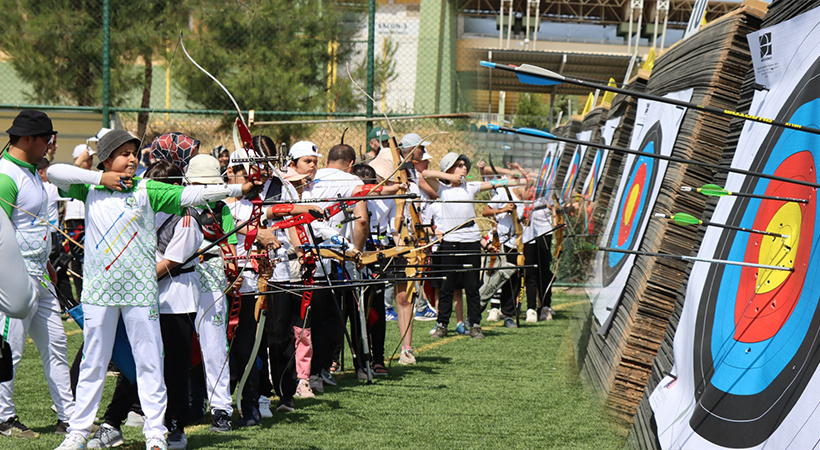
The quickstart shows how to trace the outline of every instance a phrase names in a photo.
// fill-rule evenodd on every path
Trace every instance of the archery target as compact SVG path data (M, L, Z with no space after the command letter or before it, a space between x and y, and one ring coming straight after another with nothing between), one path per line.
M663 448L762 448L793 449L816 448L820 440L820 432L815 425L820 419L820 313L820 284L815 280L820 270L817 231L818 210L816 188L752 176L729 174L726 189L769 196L805 199L807 203L742 197L721 197L711 220L720 223L787 234L787 239L708 227L697 256L775 265L794 269L790 272L702 263L693 264L674 344L674 366L649 397L658 427L658 438ZM750 114L816 128L820 127L820 35L820 11L816 10L748 36L757 81L769 89L755 92ZM820 135L747 121L739 141L732 167L816 183L820 159ZM769 54L756 52L763 45L769 46Z
M591 202L595 200L598 185L603 174L604 165L607 159L610 150L597 149L594 161L585 181L583 189L583 194L587 200ZM622 118L620 116L608 120L601 128L601 135L604 145L610 145L615 131Z
M589 173L581 194L587 199L592 200L594 197L595 188L597 184L599 174L598 173L602 164L602 150L597 150Z
M541 198L546 196L547 179L551 168L555 145L548 144L546 147L545 153L537 181L536 188L535 198Z
M756 262L793 268L792 272L713 265L708 272L708 282L702 293L695 326L694 376L700 402L689 422L693 430L711 442L728 447L750 447L764 442L786 417L802 394L820 362L820 313L818 307L820 289L806 277L820 271L820 258L813 258L817 213L815 188L747 176L741 191L773 196L806 199L808 203L752 199L737 200L729 215L731 224L765 230L780 230L791 237L787 239L725 231L715 252L715 258ZM781 128L771 128L749 170L814 182L820 160L820 136ZM820 106L820 84L817 80L819 61L785 106L778 119L816 127Z
M577 148L571 160L570 165L568 169L567 174L564 180L564 184L562 188L561 198L565 201L569 200L569 198L572 192L578 172L579 168L581 156Z
M638 110L629 148L641 152L641 156L629 154L625 160L617 192L612 203L607 224L599 246L625 250L638 250L653 210L666 171L667 163L650 155L671 156L679 128L686 110L672 105L640 99L638 103ZM601 326L598 331L601 335L606 332L629 279L635 256L615 251L597 252L593 266L593 282L588 292L593 304L593 312ZM691 98L692 89L667 94L668 98L687 101Z

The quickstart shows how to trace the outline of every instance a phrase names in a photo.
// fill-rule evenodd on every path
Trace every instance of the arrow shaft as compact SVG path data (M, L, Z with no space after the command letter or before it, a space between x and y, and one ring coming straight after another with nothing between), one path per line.
M518 67L500 64L495 63L495 68L508 71L525 74L534 77L562 82L590 88L613 92L635 97L693 109L718 115L734 117L756 122L807 132L814 134L820 135L820 129L789 123L730 110L667 98L660 96L632 90L610 86L605 84L588 82L563 76L551 76L536 72L532 72Z
M746 193L740 193L732 191L732 192L728 194L733 196L751 198L768 200L781 201L787 202L808 203L808 199L802 199L782 197L770 196L754 194Z
M778 233L748 228L716 223L707 221L702 221L702 224L706 226L712 226L720 228L763 235L782 238L786 239L791 236Z
M810 187L816 189L820 188L820 184L802 180L783 177L750 171L742 169L697 161L688 159L679 158L634 150L617 147L600 143L594 143L566 137L553 136L553 135L546 136L543 134L503 126L498 129L502 131L536 137L579 145L585 145L589 147L604 149L639 156L644 156L656 159L685 164L692 164L720 171L724 171L789 183Z
M793 272L793 268L784 267L737 261L692 257L688 256L667 254L620 249L604 247L599 247L598 250L603 251L623 253L628 254L632 254L640 256L661 257L680 260L698 262L703 262L717 264L735 265L740 266L758 268L762 269L777 270Z

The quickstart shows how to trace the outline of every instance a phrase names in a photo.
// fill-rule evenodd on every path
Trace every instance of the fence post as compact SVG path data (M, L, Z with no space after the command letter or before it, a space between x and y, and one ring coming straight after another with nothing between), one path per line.
M366 117L369 118L373 117L373 106L374 81L375 59L374 53L375 51L375 0L369 0L368 27L367 56L367 74L366 89L368 96L366 104ZM366 134L368 134L373 127L373 121L366 121Z
M102 77L103 86L102 87L102 109L103 127L110 128L110 119L109 115L110 101L110 0L103 0L103 44Z

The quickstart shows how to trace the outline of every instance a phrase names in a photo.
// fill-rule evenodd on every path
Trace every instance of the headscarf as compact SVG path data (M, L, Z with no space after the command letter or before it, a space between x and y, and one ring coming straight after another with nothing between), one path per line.
M200 141L179 132L171 132L159 136L155 138L151 145L151 154L157 160L164 160L172 163L184 172L186 172L190 159L198 153Z

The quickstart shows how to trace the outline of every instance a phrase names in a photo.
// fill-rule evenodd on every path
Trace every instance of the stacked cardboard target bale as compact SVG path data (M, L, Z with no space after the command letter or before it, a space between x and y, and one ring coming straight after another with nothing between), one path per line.
M651 373L644 391L644 395L637 409L629 435L628 442L630 448L659 450L656 426L648 399L660 380L669 372L673 364L673 342L682 310L686 287L685 283L677 289L677 301L661 346L651 368ZM820 0L803 1L799 2L784 0L771 2L759 28L769 27L793 18L803 13L820 6ZM728 167L733 159L741 132L746 121L742 119L734 119L730 125L730 132L726 138L720 164ZM755 78L749 62L743 81L740 98L735 110L748 113L755 90ZM699 248L699 243L703 237L706 228L701 227L694 246L686 254L697 255ZM718 199L709 201L702 216L706 221L711 217ZM727 177L727 172L721 170L711 182L723 186ZM687 268L687 275L691 266L690 264Z
M679 295L678 288L685 284L688 274L686 263L678 260L652 257L636 257L619 305L614 312L611 328L603 336L594 332L598 325L593 318L589 323L588 346L583 364L585 373L596 373L604 378L597 383L603 387L606 401L620 421L630 424L648 381L651 367L662 341ZM708 25L692 37L673 46L658 59L646 87L646 92L657 96L693 88L691 102L698 104L733 110L737 107L742 83L751 61L745 35L758 29L764 11L748 4ZM683 117L677 136L663 136L675 140L671 156L708 163L719 163L730 123L729 117L710 115L690 110ZM714 170L691 164L670 163L667 168L652 213L686 213L701 217L706 206L706 197L680 194L680 186L699 186L714 179ZM650 219L640 246L640 251L688 255L697 242L698 228L679 227L665 220ZM586 369L587 364L599 367L596 371Z

